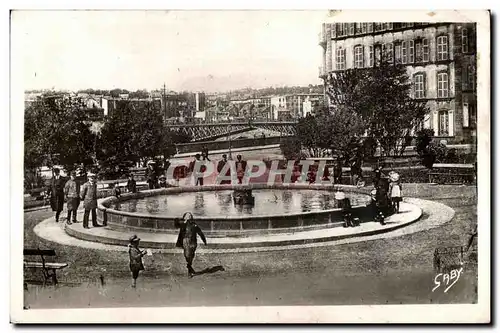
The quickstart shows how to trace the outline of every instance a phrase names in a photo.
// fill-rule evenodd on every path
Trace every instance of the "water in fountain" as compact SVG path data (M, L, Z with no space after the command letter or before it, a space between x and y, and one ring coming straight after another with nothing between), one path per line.
M319 211L337 208L333 192L313 190L280 190L261 189L251 191L255 198L255 207L234 205L232 197L233 191L229 190L218 191L189 192L167 195L154 196L138 199L133 199L113 204L111 208L122 211L145 213L154 215L173 216L180 216L187 211L191 211L194 215L211 217L220 216L248 216L271 215L282 215L305 212ZM352 206L367 204L370 199L368 195L353 193L345 193L350 198Z

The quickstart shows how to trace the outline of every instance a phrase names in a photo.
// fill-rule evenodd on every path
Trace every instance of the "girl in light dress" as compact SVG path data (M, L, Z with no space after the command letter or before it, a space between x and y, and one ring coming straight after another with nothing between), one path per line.
M389 193L390 193L391 200L394 210L395 214L399 213L400 202L402 201L402 189L399 174L395 173L396 172L391 172L389 175L390 180L391 180Z

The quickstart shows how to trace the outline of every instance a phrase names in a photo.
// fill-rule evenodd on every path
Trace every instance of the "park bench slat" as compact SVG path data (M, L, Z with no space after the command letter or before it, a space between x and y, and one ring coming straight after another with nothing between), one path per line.
M42 262L24 262L24 264L26 267L33 268L44 268L44 267L48 269L61 269L66 267L69 265L66 263L45 263L45 267Z
M47 249L49 250L31 249L24 249L23 251L23 255L29 256L30 255L35 255L50 256L54 256L56 255L55 250Z

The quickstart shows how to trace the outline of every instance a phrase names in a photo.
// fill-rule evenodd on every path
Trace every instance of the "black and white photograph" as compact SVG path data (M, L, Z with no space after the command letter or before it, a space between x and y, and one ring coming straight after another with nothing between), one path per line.
M11 187L16 209L11 221L11 322L18 323L422 323L487 323L491 320L490 307L490 13L486 11L196 10L22 10L11 10Z

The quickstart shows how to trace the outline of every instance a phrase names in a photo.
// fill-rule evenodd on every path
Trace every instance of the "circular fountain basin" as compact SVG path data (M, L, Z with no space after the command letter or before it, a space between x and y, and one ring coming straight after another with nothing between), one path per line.
M184 212L188 211L192 212L197 223L208 237L246 236L254 234L290 232L323 228L327 226L339 226L343 223L342 212L337 206L333 195L336 190L343 190L351 200L355 216L370 216L368 205L370 201L368 190L354 187L337 185L283 184L270 185L264 184L252 184L243 186L217 185L198 187L180 187L146 191L132 194L125 194L119 199L111 197L100 200L98 207L98 221L115 230L177 233L179 229L174 226L175 219L181 217ZM256 201L254 207L235 205L232 200L232 190L251 188Z

